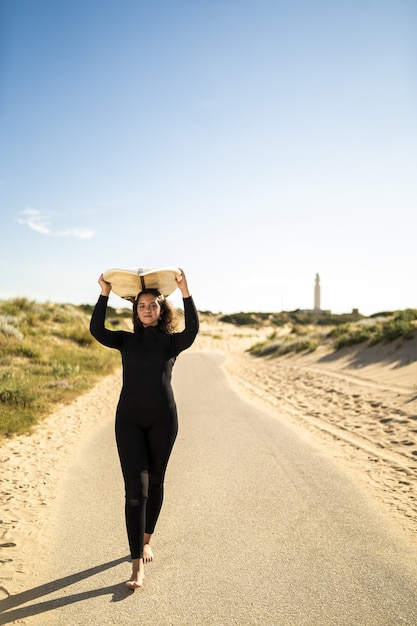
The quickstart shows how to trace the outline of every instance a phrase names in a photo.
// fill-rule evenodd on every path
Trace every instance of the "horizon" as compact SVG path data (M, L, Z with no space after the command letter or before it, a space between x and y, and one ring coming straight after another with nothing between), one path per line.
M364 314L359 310L353 307L350 311L336 312L326 309L308 309L299 307L294 309L274 309L268 310L254 309L226 311L206 309L196 308L200 314L219 315L223 316L244 314L258 314L262 315L267 314L273 315L297 313L308 315L326 315L338 317L339 316L348 316L354 314L358 314L362 317L368 318L380 315L389 315L408 310L417 310L417 307L407 307L403 309L391 309L375 311L369 314ZM80 302L76 303L69 301L38 300L35 298L29 298L26 296L23 295L19 296L12 296L9 298L0 298L0 302L12 301L16 299L25 299L40 305L67 305L77 307L94 307L96 302ZM109 299L108 307L116 310L125 309L130 312L132 304L111 292ZM182 304L181 297L175 298L172 293L167 299L176 307L182 308Z

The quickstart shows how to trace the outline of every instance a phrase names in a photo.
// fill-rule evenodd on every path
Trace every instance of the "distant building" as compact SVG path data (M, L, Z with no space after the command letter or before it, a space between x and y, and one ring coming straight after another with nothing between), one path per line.
M314 309L297 309L297 312L305 314L315 315L332 315L331 310L326 310L321 308L321 294L320 277L318 273L315 275L314 294ZM357 320L365 317L360 313L358 308L353 308L351 313L333 314L336 317L343 318L347 321Z
M314 294L314 309L308 309L300 310L301 313L307 313L311 314L315 313L326 314L331 314L331 310L323 310L321 307L321 293L320 278L318 272L315 277Z
M315 311L319 311L321 310L320 299L320 278L318 273L317 272L315 280L314 297L314 309Z

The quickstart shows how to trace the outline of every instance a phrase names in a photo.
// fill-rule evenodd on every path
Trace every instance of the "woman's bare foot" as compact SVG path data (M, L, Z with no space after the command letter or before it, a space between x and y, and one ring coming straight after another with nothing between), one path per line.
M150 545L151 543L152 538L152 534L146 533L144 533L144 540L143 557L144 563L148 563L153 561L154 558L153 551Z
M143 582L144 576L144 559L132 559L132 575L130 579L126 582L126 586L130 589L133 590L141 587Z
M149 544L145 544L143 550L143 562L146 563L152 562L154 557L152 548L151 547Z

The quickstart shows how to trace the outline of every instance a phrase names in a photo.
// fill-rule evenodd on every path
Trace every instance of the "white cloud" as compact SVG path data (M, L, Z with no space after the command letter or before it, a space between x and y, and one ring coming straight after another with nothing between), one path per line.
M90 229L83 229L71 228L59 231L51 228L52 222L39 210L28 207L21 212L21 216L17 218L17 223L24 225L37 232L48 236L59 237L73 237L81 239L88 239L93 237L95 233Z

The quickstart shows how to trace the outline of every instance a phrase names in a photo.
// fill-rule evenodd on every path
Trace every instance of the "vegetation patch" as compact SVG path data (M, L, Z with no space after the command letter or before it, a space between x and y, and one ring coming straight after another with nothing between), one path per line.
M121 365L119 352L102 346L90 335L89 325L93 307L33 302L25 298L16 298L0 302L0 438L29 432L38 421L50 413L61 403L68 403L93 386L100 378L113 372ZM129 309L116 310L109 307L107 319L112 328L131 329L131 313Z
M335 349L338 350L347 346L363 343L367 343L371 345L390 342L400 338L408 340L414 337L416 330L417 310L413 309L407 309L407 310L396 312L389 317L384 315L382 320L365 324L356 325L352 324L343 325L330 332L329 336L333 339Z
M249 349L250 353L256 356L260 356L264 357L269 356L279 357L290 353L313 352L317 349L319 343L317 339L303 337L305 338L277 341L267 341L258 343Z
M268 320L274 330L265 341L259 342L249 349L250 354L265 357L277 357L290 353L311 352L315 350L321 345L325 345L336 351L346 347L362 344L372 346L381 343L391 342L398 339L409 340L416 336L417 320L417 309L407 309L407 310L388 313L377 314L368 318L361 316L343 316L327 314L318 322L317 314L281 313L278 324L274 324L274 316L270 314ZM286 333L282 334L283 320L286 320Z

